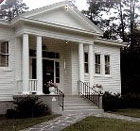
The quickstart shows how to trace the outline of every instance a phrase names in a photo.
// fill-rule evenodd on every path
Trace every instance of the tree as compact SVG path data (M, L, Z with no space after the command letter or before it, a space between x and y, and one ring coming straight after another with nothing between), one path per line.
M137 11L140 7L139 0L87 0L88 5L89 3L89 8L87 11L83 11L84 14L93 22L98 25L101 29L105 31L104 36L105 38L110 39L110 38L115 39L121 38L124 42L128 42L133 43L133 32L134 26L136 29L137 23L136 18L137 20L139 16Z
M10 21L18 15L23 13L27 11L28 9L27 5L21 0L6 0L6 1L1 7L0 18L2 18L8 21Z
M89 8L87 11L83 11L84 14L93 22L98 25L101 29L105 31L103 37L109 39L122 39L122 41L127 42L131 45L125 48L122 48L121 53L121 70L122 90L122 94L133 93L140 94L139 82L140 78L140 68L139 70L140 64L140 31L138 28L139 21L140 16L139 14L140 4L140 0L108 0L87 0L88 4L89 4Z

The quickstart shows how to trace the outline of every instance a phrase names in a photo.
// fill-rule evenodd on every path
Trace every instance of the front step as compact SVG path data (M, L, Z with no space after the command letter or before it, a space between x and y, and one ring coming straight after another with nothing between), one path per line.
M101 109L90 109L88 110L66 110L62 112L63 115L68 114L76 114L79 113L77 114L82 113L91 113L95 115L99 114L103 114L105 112Z
M92 103L90 101L86 100L85 99L80 97L81 96L66 96L64 100L64 110L63 114L67 114L72 113L72 114L77 113L88 113L97 114L101 114L104 112L102 111L104 110L100 109Z

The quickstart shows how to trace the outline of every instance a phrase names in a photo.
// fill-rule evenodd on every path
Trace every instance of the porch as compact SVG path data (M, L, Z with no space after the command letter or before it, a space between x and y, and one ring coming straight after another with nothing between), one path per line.
M27 34L23 34L22 37L17 38L22 42L18 43L20 50L21 56L18 56L20 63L18 64L22 66L19 69L21 68L22 72L18 74L18 78L22 78L18 80L17 81L17 88L15 96L21 95L21 96L33 94L47 98L49 95L47 84L50 81L57 84L58 87L56 93L57 102L64 110L64 102L65 104L64 96L72 96L76 95L79 99L81 97L93 103L100 108L102 108L102 100L99 94L92 89L93 84L94 74L94 58L93 51L94 53L93 47L94 47L93 43L84 43L75 41L71 41L53 38L42 36L38 36ZM88 67L89 73L88 75L89 79L85 81L85 69L84 62L85 60L84 53L85 51L88 55ZM49 96L52 98L52 104L53 102L53 97Z
M85 49L89 56L88 58L89 64L88 62L89 70L89 79L88 81L92 87L93 83L93 59L93 44L91 43L84 43L59 39L46 37L42 36L38 36L27 34L23 34L22 37L18 37L18 42L21 41L18 45L20 48L20 53L21 53L19 57L20 61L19 65L21 65L20 69L21 67L22 72L18 73L17 86L17 94L39 94L37 95L45 94L49 94L45 91L44 91L46 87L47 89L47 84L50 80L51 81L57 84L59 89L65 93L67 95L78 95L79 93L79 86L78 81L85 81L84 78L84 55Z

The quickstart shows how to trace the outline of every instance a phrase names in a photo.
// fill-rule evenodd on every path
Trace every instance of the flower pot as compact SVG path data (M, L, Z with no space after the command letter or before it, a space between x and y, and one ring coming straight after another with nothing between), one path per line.
M50 94L53 95L54 95L56 90L55 87L49 87Z

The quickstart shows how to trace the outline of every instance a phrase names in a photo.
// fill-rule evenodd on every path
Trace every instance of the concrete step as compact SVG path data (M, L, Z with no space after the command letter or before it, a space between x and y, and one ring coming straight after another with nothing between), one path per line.
M98 114L103 113L103 110L98 108L98 107L91 102L79 96L66 96L64 100L64 109L63 114L76 113L90 113L94 114L92 113Z
M87 104L94 105L92 103L84 101L64 101L65 104Z
M64 106L87 106L91 105L92 106L96 106L88 103L65 103Z
M86 113L99 114L103 114L104 111L101 109L82 109L80 110L66 110L61 113L64 114L73 114L82 113Z
M91 109L99 109L97 107L91 106L70 106L72 107L68 106L70 107L64 107L65 110L77 110L88 109L86 110Z

